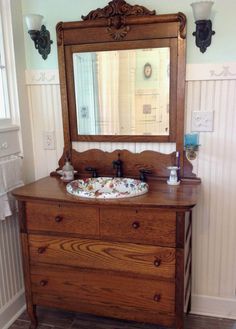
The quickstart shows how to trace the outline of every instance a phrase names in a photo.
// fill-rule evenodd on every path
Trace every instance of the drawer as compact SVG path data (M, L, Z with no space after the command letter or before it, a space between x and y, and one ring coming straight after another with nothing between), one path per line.
M161 278L175 279L175 249L171 248L152 246L147 246L136 244L127 243L107 242L96 240L65 237L34 235L29 235L30 255L31 263L39 263L56 264L86 268L101 269L129 273L133 273L140 276L142 275L153 276Z
M89 236L99 236L99 210L95 208L91 207L75 206L67 206L59 204L30 203L29 203L26 203L26 214L27 226L28 230L34 230L52 232L61 232L74 233Z
M161 315L173 316L175 309L175 285L171 282L152 280L144 280L136 278L128 278L99 271L84 271L72 268L66 267L33 266L31 270L31 277L33 297L34 303L40 303L40 299L49 301L54 299L56 307L61 302L66 307L67 302L73 304L75 309L85 312L99 313L99 309L104 316L114 316L114 315L122 317L125 313L128 319L135 315L137 321L147 321L149 313L159 321Z
M109 209L103 208L100 211L100 233L102 238L128 242L133 242L174 247L176 246L176 213L169 211L163 211L152 209L131 209L113 208Z

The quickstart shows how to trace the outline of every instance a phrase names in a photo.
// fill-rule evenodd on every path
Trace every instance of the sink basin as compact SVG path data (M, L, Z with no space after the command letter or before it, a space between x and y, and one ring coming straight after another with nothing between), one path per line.
M121 178L101 177L96 178L90 178L75 180L67 184L66 188L69 193L76 196L88 198L108 199L117 198L124 198L137 196L148 192L148 184L139 180L128 178Z

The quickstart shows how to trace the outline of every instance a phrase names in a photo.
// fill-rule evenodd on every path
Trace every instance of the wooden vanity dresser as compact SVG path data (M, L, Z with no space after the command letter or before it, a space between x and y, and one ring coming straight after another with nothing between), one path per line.
M163 180L149 180L149 193L137 197L122 199L99 200L75 197L66 192L65 183L58 177L48 177L14 191L15 197L19 200L20 222L27 305L33 328L37 327L36 305L62 308L69 310L156 324L182 329L184 312L190 307L191 281L191 210L196 204L199 191L199 181L186 181L177 186L170 186ZM99 155L102 151L92 151Z
M112 166L118 159L122 161L122 173L124 177L139 178L140 171L149 171L147 181L149 188L148 193L133 198L104 200L75 197L66 192L65 183L56 174L15 190L13 194L19 202L19 212L27 308L31 321L31 329L37 328L36 306L40 305L166 326L170 328L183 329L184 312L191 308L191 237L192 209L197 203L200 181L192 172L192 167L186 158L183 143L184 137L186 16L182 13L158 15L154 11L138 5L131 6L123 0L111 0L106 7L94 10L77 22L61 22L57 24L57 38L64 140L64 150L58 167L63 168L66 154L69 154L73 167L78 173L78 178L89 177L86 167L96 168L99 176L112 177L116 175ZM84 52L94 59L102 50L107 54L114 50L117 59L124 50L131 50L125 65L115 65L122 69L119 73L120 86L115 90L136 91L123 96L120 107L113 100L107 103L107 93L92 89L78 90L78 85L89 87L97 86L107 70L93 83L87 83L102 71L93 71L95 60L91 66L82 65L82 72L77 68L75 58L79 62ZM167 166L179 166L178 174L181 179L180 186L170 186L166 183L169 173ZM128 65L135 56L140 56L142 64L136 67ZM90 141L103 149L109 148L114 151L91 150ZM105 119L113 117L113 104L117 111L111 126ZM105 106L102 110L97 107L103 93ZM139 151L132 153L123 149L127 147L135 152L146 148L158 151ZM161 130L157 130L162 117L166 118ZM116 130L111 131L118 121L123 122ZM82 143L88 143L81 148L88 151L79 152ZM92 117L99 118L98 122L89 121ZM103 67L104 62L101 58L98 67ZM162 53L161 59L156 59L158 52ZM109 90L112 78L104 90ZM150 143L170 143L165 146ZM148 74L144 71L147 66L151 69ZM87 69L90 73L90 79L85 75ZM141 130L140 123L146 130ZM105 145L97 144L106 141ZM134 128L135 119L138 123ZM93 95L92 101L88 95Z

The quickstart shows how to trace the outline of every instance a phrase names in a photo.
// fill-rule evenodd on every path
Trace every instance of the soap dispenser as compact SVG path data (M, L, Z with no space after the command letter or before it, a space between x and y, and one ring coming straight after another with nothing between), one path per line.
M65 164L62 169L62 173L63 173L62 177L63 181L68 182L74 179L74 169L71 163L70 162L69 156L67 155L66 154L65 163Z

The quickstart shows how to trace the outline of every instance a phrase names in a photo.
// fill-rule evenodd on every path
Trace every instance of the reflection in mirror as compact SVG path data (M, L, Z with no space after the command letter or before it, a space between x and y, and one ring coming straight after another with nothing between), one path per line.
M78 134L83 135L158 135L169 136L169 116L170 80L169 74L170 60L170 48L164 47L162 48L156 48L110 51L89 52L73 53L73 60L75 87L77 120Z

